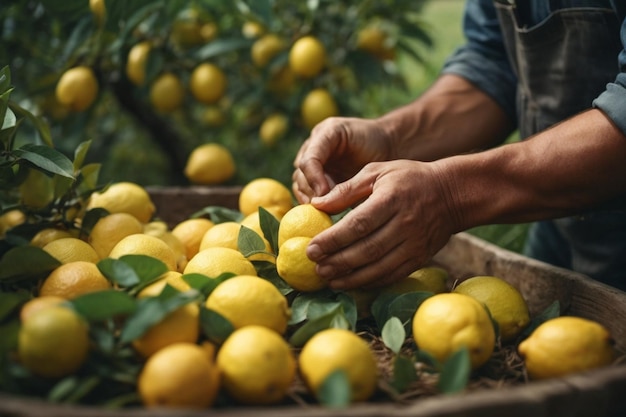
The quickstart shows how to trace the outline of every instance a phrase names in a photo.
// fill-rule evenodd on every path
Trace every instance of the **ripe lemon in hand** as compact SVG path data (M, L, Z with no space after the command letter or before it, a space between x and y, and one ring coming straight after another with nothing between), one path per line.
M501 340L504 342L509 342L515 339L526 327L530 322L529 310L525 300L517 288L516 288L503 279L492 276L476 276L465 280L457 285L452 292L468 295L476 299L487 307L492 317L498 324Z
M262 177L249 181L241 190L238 202L239 211L245 216L257 211L260 206L271 212L278 218L283 214L293 207L293 200L291 192L283 183L271 178Z
M77 313L69 308L59 305L45 308L33 313L22 323L18 336L18 356L22 365L35 374L47 378L57 378L65 376L77 371L87 358L89 349L88 326Z
M272 404L280 402L286 395L291 384L295 377L296 361L288 343L275 331L263 326L249 325L236 330L228 337L217 353L217 364L222 373L223 386L234 399L244 404L257 405Z
M271 329L282 335L286 330L288 321L291 315L286 298L271 282L257 276L240 275L231 278L219 284L209 295L206 301L206 307L217 312L227 319L237 329L247 325L260 325Z
M224 273L232 273L236 275L258 275L252 262L245 258L242 253L235 249L220 247L214 247L199 251L188 263L184 271L184 274L194 273L203 274L210 278L215 278Z
M319 39L313 36L305 36L295 41L290 50L289 55L289 63L290 67L295 74L303 78L312 78L318 75L326 65L327 58L326 49Z
M99 219L94 226L91 231L88 238L88 242L95 250L98 255L101 259L108 257L111 250L117 243L125 237L134 234L142 233L143 229L142 223L132 214L123 212L113 213Z
M333 328L320 331L307 341L301 351L298 361L300 372L309 389L315 396L326 378L334 371L341 370L345 372L351 388L351 397L353 401L365 401L370 398L376 389L378 371L375 357L366 341L350 330Z
M220 387L220 381L219 370L211 357L201 346L191 343L176 343L164 348L149 358L142 369L138 379L138 392L145 407L169 407L203 409L211 406L214 402Z
M575 372L579 372L609 365L615 357L612 338L608 330L602 325L592 320L571 316L562 316L548 320L535 329L530 336L519 344L518 351L524 360L527 371L530 377L534 379L544 379L564 376Z
M43 282L39 291L39 296L57 296L67 299L71 299L83 294L95 291L105 290L111 288L111 284L98 268L95 263L83 261L76 261L63 264L52 271Z
M57 83L55 93L58 101L72 110L78 112L88 109L94 102L98 94L99 87L98 82L92 69L86 66L77 66L64 72Z
M327 118L339 115L339 110L335 100L328 90L321 88L316 88L308 93L305 97L301 105L301 116L304 124L307 128L312 129L319 123Z
M218 101L225 93L227 85L227 80L225 74L220 68L213 64L207 63L200 64L192 71L190 81L190 89L194 97L200 102L206 104L212 104Z
M307 237L311 238L332 226L333 222L332 218L326 213L316 208L310 204L300 204L289 210L280 220L278 235L278 243L279 247L290 238L295 237Z
M202 184L207 185L220 184L232 178L236 170L235 161L229 149L222 145L215 143L207 143L197 147L192 151L187 160L184 172L185 176L194 184Z
M318 275L316 271L316 263L310 260L306 254L306 249L312 238L306 237L293 237L284 242L279 249L279 253L276 258L276 267L278 275L288 284L294 289L303 292L310 292L322 289L327 286L327 282Z
M468 348L472 369L477 369L489 360L495 346L495 331L490 317L484 305L468 295L453 293L441 293L428 298L419 306L414 316L412 324L413 336L418 348L428 353L443 363L453 354L463 347Z
M88 210L99 207L105 209L110 213L118 213L122 212L131 214L137 218L141 223L146 223L150 221L156 210L156 208L149 194L143 186L130 182L118 182L112 184L102 192L93 193L90 198L87 207Z

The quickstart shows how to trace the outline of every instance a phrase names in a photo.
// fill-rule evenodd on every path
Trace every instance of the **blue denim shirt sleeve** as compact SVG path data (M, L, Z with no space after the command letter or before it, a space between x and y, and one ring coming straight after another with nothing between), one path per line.
M483 91L495 100L512 120L517 121L516 104L516 78L508 60L493 0L467 0L465 7L463 22L463 30L466 41L465 45L457 49L447 60L442 69L442 73L455 74L463 77Z
M623 19L621 24L620 35L621 41L624 48L619 55L618 59L619 63L619 72L614 82L607 84L606 90L597 98L593 101L593 106L603 111L626 136L626 44L626 18L619 16Z

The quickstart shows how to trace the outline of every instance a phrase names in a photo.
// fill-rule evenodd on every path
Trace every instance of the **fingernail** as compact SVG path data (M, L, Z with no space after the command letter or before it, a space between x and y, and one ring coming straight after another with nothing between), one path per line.
M315 262L319 261L323 256L322 250L321 249L318 245L314 244L307 246L307 248L306 253L309 259Z

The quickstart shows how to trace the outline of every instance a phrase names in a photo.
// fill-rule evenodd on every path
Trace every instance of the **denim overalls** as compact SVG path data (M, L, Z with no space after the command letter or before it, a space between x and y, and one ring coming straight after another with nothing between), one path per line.
M599 2L578 0L575 8L554 8L555 1L548 2L553 7L548 16L538 24L528 25L525 9L501 0L495 3L509 58L518 80L517 103L520 137L525 138L563 120L591 107L592 101L606 88L606 84L613 81L619 71L618 55L623 48L619 36L621 23L611 8L598 7ZM525 250L525 255L562 267L571 269L618 288L626 289L626 209L599 209L579 216L539 222L531 227ZM517 0L520 5L525 2L530 0Z

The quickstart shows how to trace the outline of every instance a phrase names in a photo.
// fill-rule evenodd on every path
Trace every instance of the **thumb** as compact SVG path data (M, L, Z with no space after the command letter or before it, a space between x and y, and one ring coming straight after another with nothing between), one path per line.
M359 173L352 178L344 182L338 184L327 193L321 196L316 196L311 199L311 204L321 210L330 213L338 213L355 206L359 204L371 195L373 187L373 181L369 181L363 173Z

